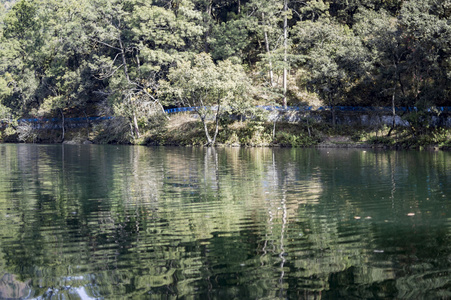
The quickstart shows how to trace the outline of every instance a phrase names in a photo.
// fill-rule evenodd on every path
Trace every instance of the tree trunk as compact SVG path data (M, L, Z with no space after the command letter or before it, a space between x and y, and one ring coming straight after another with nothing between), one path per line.
M64 114L61 108L60 111L62 118L62 125L61 123L62 129L62 141L64 141L65 137L65 121Z
M203 124L205 133L206 134L207 142L206 146L212 146L214 145L214 141L211 137L208 131L208 127L204 118L202 117L201 116L201 120Z
M219 103L218 107L215 117L215 131L213 139L213 144L210 146L214 146L217 135L219 131L219 126L220 114L220 110L221 108Z
M393 118L392 122L392 126L389 131L387 135L388 136L390 136L392 131L395 128L396 124L396 115L395 102L396 86L392 96L392 118Z
M264 30L265 44L268 57L269 65L269 69L270 83L271 87L274 87L274 78L272 64L271 52L270 49L268 35L266 29ZM264 17L264 13L262 13L262 19L264 24L266 25L266 22Z
M287 48L288 44L287 41L288 37L287 30L288 25L287 22L288 2L288 0L284 0L284 9L283 7L284 15L283 34L284 42L283 40L284 48L284 59L283 80L283 104L284 108L287 108Z
M135 112L133 112L133 118L134 130L137 138L140 138L139 126L138 125L137 118Z
M218 109L216 114L215 117L215 128L214 133L212 138L209 132L206 120L204 115L200 115L202 114L198 111L197 112L199 116L204 127L204 129L207 140L206 146L210 146L211 147L215 145L215 143L217 136L219 132L219 125L220 109L221 109L220 105L218 105Z
M130 78L128 73L128 69L126 61L125 50L122 41L121 37L119 37L119 41L121 54L122 61L124 68L124 73L126 77L128 83L132 82L130 80Z
M335 106L333 105L331 93L330 95L330 92L328 97L329 99L329 105L331 110L332 120L332 124L334 128L336 125L336 117Z
M401 87L401 92L403 89L401 79L402 78L398 77L399 73L398 72L398 63L396 62L400 61L396 58L395 57L393 64L395 68L395 73L394 78L395 76L395 81L393 90L392 101L392 115L393 119L392 122L392 126L387 134L387 137L389 137L394 129L396 125L396 110L395 106L396 90L396 79L398 79Z

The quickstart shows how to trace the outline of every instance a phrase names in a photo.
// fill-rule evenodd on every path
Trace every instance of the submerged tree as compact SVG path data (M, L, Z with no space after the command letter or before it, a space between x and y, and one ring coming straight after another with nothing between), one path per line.
M221 61L215 64L209 54L202 53L194 56L193 61L180 61L177 66L171 69L168 76L169 81L161 83L164 87L163 91L167 96L174 97L179 104L193 108L199 117L203 125L207 141L206 145L211 146L215 144L219 129L219 123L221 116L228 111L232 111L235 106L250 100L246 98L250 88L249 81L241 65L234 64L229 60ZM213 133L211 134L207 124L212 119L214 126Z

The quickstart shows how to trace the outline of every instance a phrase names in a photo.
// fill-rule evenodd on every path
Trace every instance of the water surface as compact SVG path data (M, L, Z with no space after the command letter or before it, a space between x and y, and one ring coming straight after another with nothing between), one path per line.
M21 299L117 299L129 298L158 299L370 299L378 298L431 299L451 298L451 222L449 209L451 192L451 152L381 152L357 149L217 149L80 145L6 145L0 145L0 298Z

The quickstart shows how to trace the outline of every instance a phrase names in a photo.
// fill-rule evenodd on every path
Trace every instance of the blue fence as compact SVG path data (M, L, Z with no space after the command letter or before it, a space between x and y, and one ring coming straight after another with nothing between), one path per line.
M329 106L322 106L318 107L310 106L290 106L285 109L283 106L256 106L258 108L269 111L324 111L333 109ZM335 106L335 110L345 112L381 112L392 113L392 107L374 107L352 106ZM66 123L75 123L96 122L113 119L115 117L107 116L101 117L97 116L95 117L64 118ZM52 123L61 122L62 118L24 118L18 120L18 123ZM179 108L175 108L165 109L165 112L169 114L185 112L191 112L196 110L196 107L181 107ZM410 112L417 111L417 107L397 107L395 112ZM429 112L437 111L442 112L451 112L451 107L437 107L426 110ZM4 126L9 122L1 121L0 126Z
M256 106L259 108L269 111L275 111L273 110L282 111L321 111L330 110L333 108L329 106L322 106L318 107L310 106L288 106L286 109L282 106ZM348 112L391 112L393 108L389 107L374 107L352 106L335 106L335 110L339 111ZM164 109L167 114L173 113L177 113L184 112L195 111L195 108L191 107L183 107L179 108ZM434 108L430 108L426 111L430 112L433 111L447 112L451 112L451 107L438 107ZM396 107L395 110L399 112L417 111L417 107Z

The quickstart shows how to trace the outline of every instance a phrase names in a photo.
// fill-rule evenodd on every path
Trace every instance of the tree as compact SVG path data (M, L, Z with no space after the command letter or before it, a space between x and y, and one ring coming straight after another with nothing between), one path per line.
M68 108L84 110L94 88L87 60L90 50L81 26L81 14L86 8L86 1L79 1L67 0L63 2L51 0L47 0L38 3L34 1L20 1L16 3L5 18L4 43L1 50L3 55L0 67L1 82L6 82L10 92L1 95L4 104L12 108L17 113L26 114L31 113L52 114L55 110L64 117L63 110Z
M248 79L241 66L233 63L229 60L221 61L215 64L209 54L203 53L194 56L193 61L182 61L178 62L176 67L171 68L168 77L168 81L161 83L164 87L163 92L168 97L175 97L174 101L178 101L181 105L193 108L199 117L204 129L207 141L206 145L210 146L214 146L219 130L219 122L221 117L228 111L233 110L234 106L244 102L248 101L247 96L250 86ZM211 134L207 124L211 118L213 120L214 126L213 133Z
M269 81L268 84L270 88L274 88L276 85L275 73L281 70L279 61L282 59L277 51L278 49L282 48L283 43L279 43L283 35L283 31L280 27L281 15L281 10L284 4L273 1L268 1L264 2L256 0L251 0L246 6L246 17L253 26L255 31L254 38L258 39L254 43L258 45L262 43L264 44L264 49L259 49L262 68L264 72L267 72Z
M391 102L393 117L393 129L395 125L396 107L403 106L416 107L421 110L434 105L446 105L450 92L449 86L450 80L449 72L451 64L448 58L451 51L449 44L451 36L451 28L447 19L450 13L447 8L447 1L405 1L397 16L382 9L378 11L368 9L359 11L355 16L356 23L352 29L359 35L365 46L371 53L373 69L371 73L372 80L375 84L371 86L367 86L367 90L378 91L371 95L370 99L376 99L381 96L387 98L382 100L381 104L385 105Z
M375 103L382 105L387 105L391 102L393 120L391 129L387 135L390 135L396 124L396 107L405 102L406 96L406 75L407 70L406 59L409 52L403 32L398 19L385 10L381 10L377 12L373 10L361 10L356 16L356 23L353 29L361 39L363 44L371 54L371 63L373 67L370 77L373 84L365 86L370 99ZM377 100L382 98L382 101Z
M384 10L390 12L391 15L397 15L402 5L405 0L386 0L382 1L372 0L349 0L345 1L339 0L324 0L330 7L329 11L331 16L335 18L339 23L347 25L351 27L357 22L356 17L362 10L370 10L376 12L380 10Z
M328 104L331 108L332 114L333 124L335 124L335 106L344 103L348 92L361 80L369 66L369 53L362 44L361 41L347 26L338 24L328 19L321 19L315 22L309 20L298 23L295 29L296 41L296 46L300 54L304 55L305 61L303 65L310 73L309 88L321 96Z
M409 51L406 57L407 70L408 76L405 81L408 88L409 96L411 103L417 106L426 106L436 104L444 104L443 99L449 98L451 93L450 84L451 77L449 73L451 69L451 62L449 58L451 53L451 46L449 42L451 39L451 26L449 19L451 12L451 2L447 0L435 1L406 1L403 6L400 12L399 21L405 37L405 42Z
M38 16L38 5L33 1L29 1L21 0L12 7L3 18L3 27L2 42L0 46L0 73L2 85L6 85L6 90L1 96L1 102L5 105L12 108L17 113L25 111L28 105L35 105L37 100L34 96L39 84L39 77L42 73L41 69L37 69L37 53L43 42L42 35L40 31L41 27Z
M86 28L90 40L97 53L93 64L97 77L105 83L105 88L102 92L107 96L116 115L127 117L136 137L140 137L139 120L147 118L158 109L163 112L162 104L156 96L159 86L159 80L164 78L171 64L180 59L197 47L196 41L203 33L203 27L197 24L201 17L198 12L193 11L193 4L189 1L183 0L168 6L163 2L160 7L151 3L137 0L112 0L108 2L92 0L92 10L96 14L87 16Z
M320 16L327 15L328 6L321 0L297 1L282 0L280 1L267 1L251 0L246 6L247 17L254 22L255 35L258 40L258 45L262 45L259 51L260 62L257 64L264 72L268 74L267 79L269 87L278 93L281 100L281 104L286 107L288 102L288 76L291 69L299 64L301 58L293 47L293 38L296 36L293 30L298 22L308 19L316 20Z
M250 37L252 30L252 22L250 22L244 18L240 18L226 22L222 22L214 25L208 41L210 46L212 58L215 60L222 60L234 57L233 58L241 62L245 61L246 55L249 51L249 47L251 43Z

